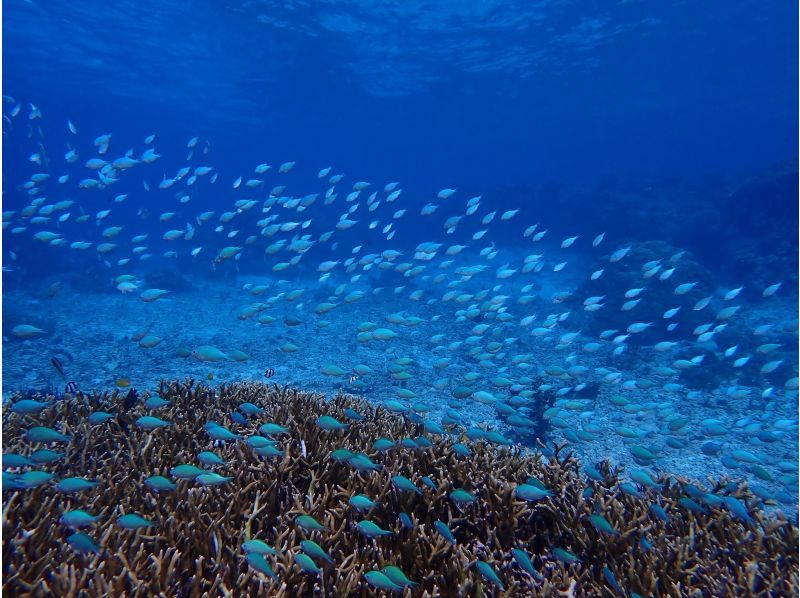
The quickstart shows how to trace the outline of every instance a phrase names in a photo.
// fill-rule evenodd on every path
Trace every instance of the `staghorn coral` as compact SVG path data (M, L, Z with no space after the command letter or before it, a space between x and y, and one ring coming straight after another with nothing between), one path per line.
M603 571L607 567L625 591L648 595L795 595L798 589L797 528L788 522L752 513L754 524L743 524L721 508L698 514L677 506L686 482L662 477L663 490L638 498L618 492L609 464L600 465L605 482L586 482L577 460L558 446L548 462L537 452L468 441L474 454L465 458L452 451L453 438L438 437L430 448L410 450L399 447L381 454L370 448L376 438L419 438L422 427L357 398L340 395L328 401L320 395L256 383L242 383L216 388L185 382L162 383L159 394L173 402L158 415L176 424L148 433L132 423L146 411L140 401L127 411L121 393L73 397L53 403L34 418L3 410L3 452L31 453L23 433L34 425L59 426L62 433L72 435L65 459L44 467L59 479L77 475L101 481L97 487L77 495L59 494L51 483L32 490L3 490L3 592L12 595L168 595L367 596L377 592L366 583L364 573L394 564L419 585L404 589L406 595L615 595ZM167 476L174 465L196 462L197 453L213 448L229 466L220 472L235 479L221 486L201 487L192 481L179 481L177 491L153 493L142 482L151 475ZM269 420L289 429L280 439L283 458L261 458L241 440L215 447L202 426L212 420L248 436ZM57 522L64 511L79 508L101 515L101 521L86 531L103 550L99 555L79 555L64 541L71 532ZM279 552L266 558L279 578L277 582L249 567L241 545L249 538L264 540ZM318 576L302 572L294 559L304 538L316 541L333 559ZM333 450L343 448L368 454L383 469L362 473L329 457ZM514 492L531 475L553 492L551 497L534 502L521 501ZM365 417L342 431L326 432L314 423L322 414L346 421L345 408L355 409ZM421 476L433 478L439 489L424 488L424 494L400 492L391 483L392 475L405 475L422 489ZM113 522L123 513L139 513L159 526L139 531L124 530ZM231 424L230 413L246 400L264 409L244 427ZM396 533L373 540L358 533L355 524L363 518ZM485 580L475 566L479 560L491 563L505 586L504 592ZM531 557L538 576L526 574L512 558L511 549L523 548ZM380 504L369 513L357 513L347 500L361 492ZM96 408L120 413L116 420L95 427L87 424L87 415ZM304 532L294 522L303 513L325 525L325 531ZM591 525L588 515L600 512L618 533L602 534ZM462 487L479 498L470 504L457 505L448 494ZM553 557L556 546L576 554L582 562L566 566ZM670 515L666 523L652 516L647 506L657 499ZM433 527L436 520L445 521L456 537L453 546ZM412 517L414 529L403 528L397 518L402 510ZM725 480L711 484L715 492L729 489ZM742 501L752 497L744 489L732 490ZM644 534L653 545L647 552L639 544Z

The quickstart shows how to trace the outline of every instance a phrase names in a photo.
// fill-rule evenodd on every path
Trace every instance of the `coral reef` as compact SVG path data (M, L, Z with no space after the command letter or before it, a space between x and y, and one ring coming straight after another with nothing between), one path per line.
M688 499L699 491L685 480L663 477L654 480L662 489L619 489L616 474L604 463L588 482L577 460L558 446L549 460L537 452L444 434L422 440L423 426L346 394L327 400L321 395L256 383L242 383L214 388L187 381L162 383L157 395L170 402L155 413L172 424L153 430L142 429L149 393L78 394L24 415L7 402L3 412L3 450L28 456L36 446L24 437L35 426L52 426L72 438L59 447L67 456L42 467L56 478L33 489L17 490L15 474L3 475L3 592L12 595L241 595L301 596L310 594L354 596L403 587L374 572L395 565L415 584L404 587L405 595L611 595L634 592L644 595L796 595L798 588L797 529L792 523L768 517L748 505L754 498L745 487L713 481L702 505ZM197 462L200 451L215 451L226 463L215 471L233 478L217 486L177 479L177 489L154 492L143 482L152 475L169 477L174 466ZM81 553L65 541L73 532L58 522L69 509L84 509L100 519L84 531L99 547L99 554ZM260 457L245 439L269 421L285 427L287 433L273 436L283 456ZM100 483L76 494L62 491L52 484L70 476L81 476ZM339 448L368 455L378 466L373 470L331 457ZM277 553L248 561L242 544L252 538L268 543ZM156 524L141 530L126 529L119 517L136 513ZM366 519L393 533L369 538L357 522ZM211 439L225 434L206 425L213 421L241 435L221 444ZM348 501L361 493L378 505L359 512ZM297 523L300 515L312 516L324 529L309 532ZM99 409L116 414L104 423L90 425L88 416ZM397 444L382 451L372 446L382 436ZM402 492L397 475L407 477L417 488ZM266 562L277 579L255 570ZM331 557L331 564L310 543L312 539ZM314 563L304 553L316 559L321 572L308 572ZM242 417L243 403L251 403L247 420ZM345 430L324 415L349 424ZM468 454L455 448L455 441L467 446ZM532 558L528 568L518 549ZM455 544L445 537L451 529Z

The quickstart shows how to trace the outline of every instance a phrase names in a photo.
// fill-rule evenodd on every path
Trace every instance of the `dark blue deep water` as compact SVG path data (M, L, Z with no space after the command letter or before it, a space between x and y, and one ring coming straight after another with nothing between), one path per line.
M2 385L4 403L13 391L50 390L63 395L67 381L84 390L155 389L159 380L191 377L211 383L269 379L327 393L343 390L447 428L453 435L478 424L527 447L563 441L588 465L608 459L624 476L644 468L651 475L730 479L750 508L796 519L798 495L798 172L798 9L794 2L511 1L220 1L130 2L10 0L3 3ZM54 356L64 365L63 378L50 363Z

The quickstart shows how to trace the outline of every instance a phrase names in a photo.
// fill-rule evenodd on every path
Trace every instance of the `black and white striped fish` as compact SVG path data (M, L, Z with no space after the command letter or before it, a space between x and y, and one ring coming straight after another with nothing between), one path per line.
M264 375L266 378L270 378L275 374L275 370L273 368L269 368L265 371Z

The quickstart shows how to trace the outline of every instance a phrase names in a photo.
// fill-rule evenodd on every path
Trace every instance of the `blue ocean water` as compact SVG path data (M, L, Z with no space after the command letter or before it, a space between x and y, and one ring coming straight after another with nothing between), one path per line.
M191 377L209 383L267 379L331 394L341 389L457 428L480 424L528 447L564 441L587 464L609 459L624 472L642 465L671 476L729 478L748 486L759 506L797 518L798 124L797 5L778 2L344 2L56 2L9 0L3 6L3 394L44 388L63 394L66 381L84 390L154 389L159 380ZM645 446L656 458L638 456L631 446ZM54 356L64 365L63 378L50 363Z

